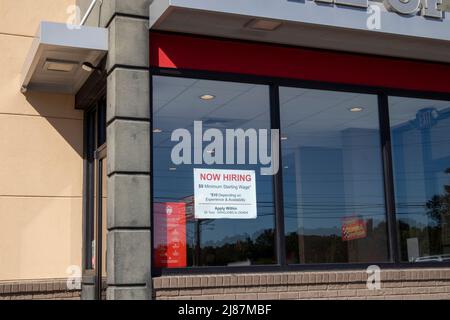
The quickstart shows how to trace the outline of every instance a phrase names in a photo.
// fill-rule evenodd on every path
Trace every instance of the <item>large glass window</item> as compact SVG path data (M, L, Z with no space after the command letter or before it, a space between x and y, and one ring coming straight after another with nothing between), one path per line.
M389 97L389 104L394 174L396 207L401 257L402 261L417 262L429 262L450 261L450 101L442 101L395 97Z
M388 260L388 249L386 217L377 96L373 95L308 89L281 87L280 92L280 105L284 193L284 206L287 262L291 264L316 263L353 263L384 262Z
M193 139L202 139L194 134L194 121L201 122L202 131L215 128L225 136L226 129L271 129L269 87L261 85L170 77L153 76L153 186L154 248L153 263L155 267L168 268L177 268L199 266L242 266L272 264L276 263L274 236L275 222L273 187L273 176L260 174L261 165L256 164L228 164L217 162L213 164L195 164L195 154L207 155L224 154L226 150L208 149L209 142L197 144L192 140L190 151L183 155L190 153L192 164L175 164L172 155L173 148L181 141L172 141L171 136L176 129L186 129ZM213 169L254 171L256 176L257 216L251 219L213 219L198 218L195 212L194 181L194 169ZM236 162L237 152L234 148Z
M153 264L156 269L220 266L293 265L405 262L450 262L450 105L450 101L429 100L389 96L385 107L386 96L374 94L233 82L156 75L152 77L153 143ZM198 171L229 174L251 172L255 175L256 207L254 216L221 216L222 206L206 209L203 202L226 196L229 206L240 204L226 192L201 192L208 182L197 183ZM281 164L277 175L267 174L267 163L262 163L260 158L252 159L251 151L261 156L261 143L266 138L268 143L267 157L281 154ZM238 141L233 139L230 158L228 130L244 132L243 152ZM270 130L278 126L278 118L280 127L277 145L270 144ZM187 138L179 133L179 128L188 134L189 142L180 150L179 145ZM210 130L220 133L220 139L215 135L207 135ZM273 190L282 180L283 189ZM267 137L259 135L266 130Z

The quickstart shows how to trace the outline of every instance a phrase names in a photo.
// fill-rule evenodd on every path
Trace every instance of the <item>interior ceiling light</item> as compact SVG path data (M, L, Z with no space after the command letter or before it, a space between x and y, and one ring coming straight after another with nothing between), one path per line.
M348 110L351 112L360 112L364 110L362 107L353 107Z
M55 60L51 60L49 59L45 61L44 65L44 69L48 71L67 72L67 73L72 71L79 64L76 62L71 61Z
M281 140L284 141L288 140L288 137L287 136L283 136L282 135Z
M153 133L162 133L162 129L156 128L154 130L153 128Z
M170 166L169 171L175 171L178 169L175 167L171 167Z
M200 95L200 99L207 101L212 100L216 98L216 96L209 94L205 94L201 96Z
M282 23L278 21L263 19L253 19L245 26L248 28L265 31L273 31L280 27Z

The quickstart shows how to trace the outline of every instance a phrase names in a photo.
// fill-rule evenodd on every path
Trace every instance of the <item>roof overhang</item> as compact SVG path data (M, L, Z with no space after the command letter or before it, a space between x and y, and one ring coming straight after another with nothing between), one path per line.
M104 28L68 25L63 23L41 22L36 36L34 39L24 64L22 75L21 88L22 92L31 91L39 91L59 93L76 94L94 70L95 68L87 71L82 67L86 62L88 66L96 67L108 51L108 30Z
M426 17L419 14L405 15L390 11L380 2L369 2L369 8L359 8L346 5L335 5L333 0L329 3L307 0L154 0L150 6L150 29L157 30L250 40L327 49L443 62L450 62L450 18L445 16L441 19ZM263 25L270 28L272 22L273 30L257 30L254 26L255 21L262 21ZM379 20L373 21L373 16Z

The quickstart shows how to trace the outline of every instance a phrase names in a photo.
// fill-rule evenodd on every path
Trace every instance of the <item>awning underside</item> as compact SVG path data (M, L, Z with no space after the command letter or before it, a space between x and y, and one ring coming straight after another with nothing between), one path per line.
M69 26L61 23L42 22L40 26L36 37L29 52L23 68L21 86L22 92L31 91L38 91L73 94L77 93L95 68L106 54L108 50L108 30L103 28Z

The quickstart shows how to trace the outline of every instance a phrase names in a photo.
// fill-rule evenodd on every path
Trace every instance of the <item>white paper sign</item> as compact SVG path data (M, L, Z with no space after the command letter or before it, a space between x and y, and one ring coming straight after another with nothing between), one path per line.
M257 214L256 191L255 171L245 170L226 170L204 169L194 169L195 211L195 219L257 219Z

